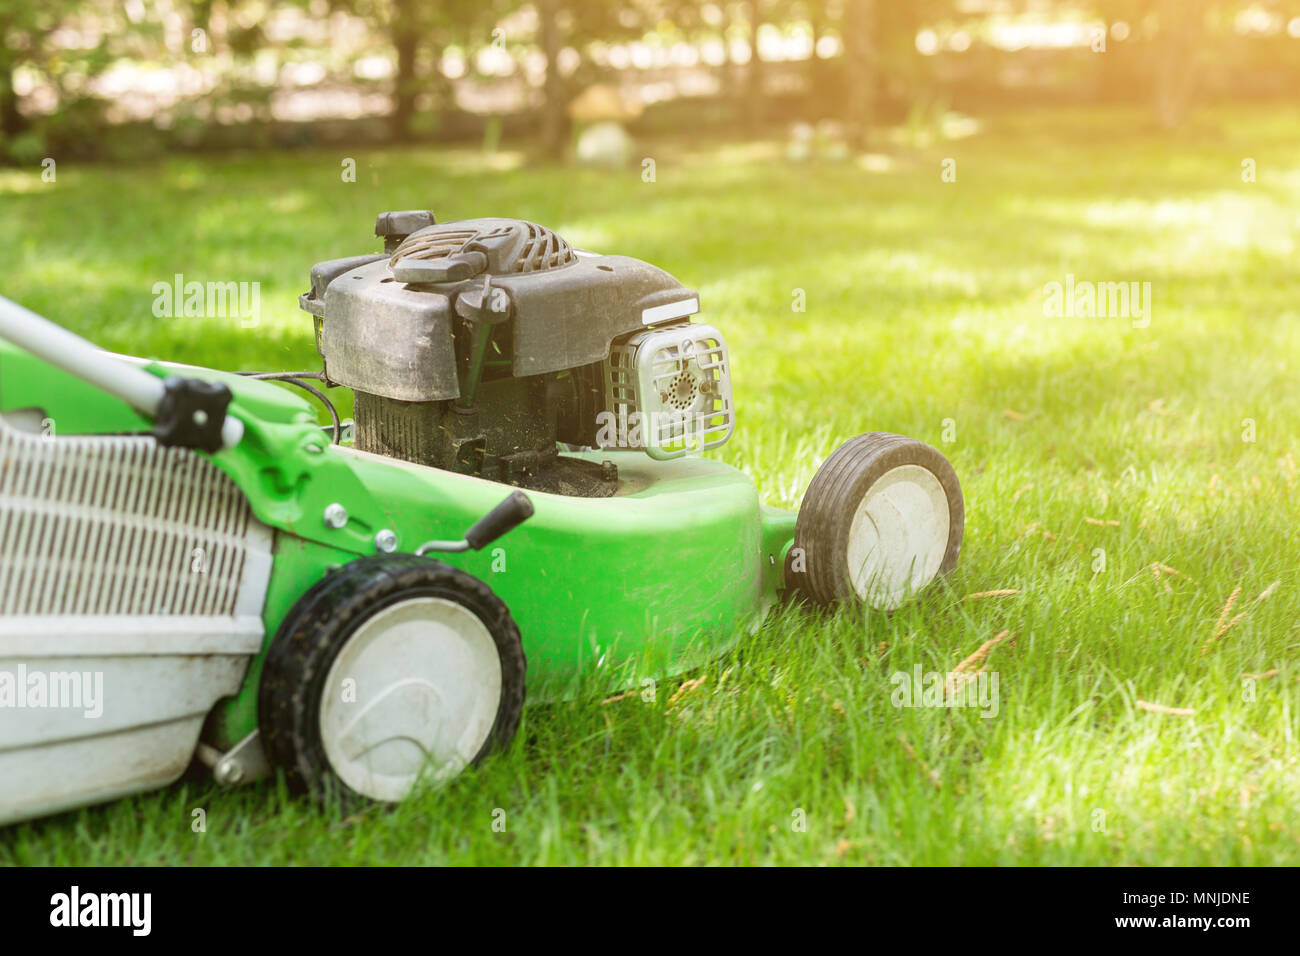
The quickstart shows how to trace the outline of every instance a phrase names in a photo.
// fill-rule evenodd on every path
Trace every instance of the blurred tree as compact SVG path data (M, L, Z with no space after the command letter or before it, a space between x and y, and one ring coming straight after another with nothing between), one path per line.
M798 11L807 21L810 31L811 52L808 61L808 69L806 78L810 115L820 112L822 99L825 94L826 83L824 61L818 54L818 45L822 38L828 34L830 25L833 21L830 0L810 0L799 6Z
M539 0L538 10L540 43L545 59L541 132L541 147L544 154L554 158L563 155L567 128L566 107L569 100L559 70L559 59L562 47L561 29L557 19L560 14L559 0Z
M543 152L559 156L568 142L569 105L582 88L598 82L627 91L647 75L612 66L599 51L633 40L682 64L675 47L683 42L695 48L690 62L718 62L709 46L722 40L722 100L753 131L777 115L839 116L856 146L866 147L873 130L909 107L925 120L938 115L954 90L971 104L1008 96L1007 74L1034 76L1043 97L1146 100L1158 125L1172 128L1187 115L1197 83L1218 91L1282 90L1300 81L1300 65L1286 24L1300 13L1300 0L619 0L166 0L0 0L0 133L9 147L17 137L24 155L49 144L101 146L112 134L97 79L106 68L120 61L128 78L185 64L202 78L175 106L163 93L158 135L193 144L255 142L267 133L276 97L324 69L328 83L372 94L391 82L389 130L395 139L409 139L429 129L436 110L452 105L455 83L440 70L448 46L463 52L472 74L488 46L501 46L538 86L525 88L518 77L478 77L508 98L522 91L534 113ZM992 19L1024 16L1037 23L1123 23L1128 28L1109 33L1106 56L1089 59L1077 50L1006 50L985 42ZM773 27L787 36L795 24L812 32L807 64L765 63L759 48ZM147 104L153 92L136 88L111 115L114 122ZM321 28L322 6L359 18L354 26ZM838 35L843 53L832 62L817 57L818 41ZM702 69L677 65L649 70L656 83ZM921 28L933 29L937 55L921 56L916 39ZM802 104L783 89L801 70L809 92ZM392 72L354 69L377 54L387 54ZM187 32L191 26L203 28L208 56L200 59ZM37 87L20 108L14 80ZM347 30L346 51L319 38ZM279 16L287 6L305 10L304 18ZM179 8L188 16L178 31L173 12ZM121 138L141 139L143 123ZM280 71L309 62L313 70Z
M14 84L14 72L19 64L22 51L19 46L20 16L26 20L30 8L24 4L20 5L12 0L0 0L0 62L0 131L7 139L19 135L26 128L26 120L18 110L18 100Z
M1152 86L1153 107L1157 124L1165 129L1172 129L1181 124L1189 110L1195 83L1195 57L1202 37L1207 0L1159 0L1156 11L1157 23L1154 82Z
M752 132L758 128L762 120L764 89L764 74L762 58L759 49L759 33L765 13L765 4L760 0L748 0L745 6L746 38L750 53L750 58L747 66L744 96L744 114L747 128Z
M3 152L14 158L55 147L88 152L105 124L106 101L94 93L95 79L113 64L124 59L148 60L158 58L162 49L162 17L141 2L123 4L117 0L12 0L0 0L0 136L4 141ZM53 113L43 109L39 115L26 115L20 110L16 80L24 72L43 101L53 104Z
M910 0L906 3L880 2L876 0L844 0L840 23L843 49L846 87L841 109L851 143L857 148L865 148L878 119L878 96L885 87L893 98L907 104L929 106L924 101L931 95L933 59L921 56L916 46L917 34L923 26L940 23L955 16L962 7L960 0Z
M767 67L760 51L760 36L764 26L773 25L780 27L808 16L805 4L796 0L747 0L742 6L745 41L749 49L749 59L744 72L744 81L739 93L746 126L752 132L757 130L764 121L767 92ZM812 6L825 10L826 0L813 0Z
M1225 36L1207 36L1207 21L1214 19L1222 31L1229 32L1236 14L1248 10L1280 9L1283 5L1276 0L1257 2L1250 0L1094 0L1091 8L1109 30L1117 22L1124 22L1129 29L1129 43L1143 54L1130 58L1117 82L1135 83L1147 98L1156 124L1164 129L1174 129L1185 120L1193 100L1202 58L1209 48L1223 56ZM1112 32L1108 64L1119 66L1120 58L1111 56L1116 40Z
M491 43L491 31L504 13L520 5L512 0L441 0L435 3L424 0L331 0L331 7L349 12L375 23L386 33L394 55L394 74L389 122L391 135L397 141L410 140L415 134L414 123L421 93L444 92L447 85L440 71L441 58L449 45L463 45L471 55Z
M842 24L846 85L844 105L844 115L850 141L856 149L866 146L874 121L875 95L877 80L877 6L875 0L846 0Z
M423 14L435 15L439 12L437 6L414 0L392 0L390 19L390 32L396 59L391 125L392 137L399 141L408 140L412 134L411 126L415 113L416 101L420 88L420 79L417 72L417 60L421 39L430 18Z
M57 85L59 68L69 65L53 63L58 55L50 42L51 35L78 6L91 6L78 0L44 0L39 4L26 0L0 0L0 72L0 130L7 139L17 136L28 128L29 122L19 110L15 82L15 73L20 67L28 66L44 74L52 85ZM92 51L84 51L87 59Z
M674 0L626 0L621 5L587 0L535 0L539 18L537 42L546 60L541 119L541 147L547 155L558 158L564 151L569 129L568 106L580 86L593 82L597 78L588 54L588 48L594 41L615 42L644 36L673 6ZM558 61L565 48L577 54L577 65L569 77L561 75Z

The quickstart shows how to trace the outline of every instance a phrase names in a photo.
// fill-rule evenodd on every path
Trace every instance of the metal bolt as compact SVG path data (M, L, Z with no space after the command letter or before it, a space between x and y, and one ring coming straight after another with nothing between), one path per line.
M393 530L389 529L383 529L376 533L374 540L375 545L378 550L385 553L391 553L396 550L398 542L397 536Z
M192 418L193 424L200 428L206 426L208 419L207 413L201 409L193 411Z
M244 778L244 770L240 763L227 759L220 762L215 769L214 776L218 783L226 786L238 784Z
M325 525L332 529L340 529L344 527L348 520L348 514L344 506L337 502L329 504L324 510L323 517Z

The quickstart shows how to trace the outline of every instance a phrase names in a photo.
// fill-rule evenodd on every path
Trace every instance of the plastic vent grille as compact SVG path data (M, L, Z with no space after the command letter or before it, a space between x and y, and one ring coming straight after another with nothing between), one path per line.
M576 256L567 242L550 230L530 222L523 222L527 237L524 246L514 263L512 273L526 273L540 271L565 265L575 260Z
M533 273L563 266L576 261L576 255L570 245L553 231L531 222L516 221L484 229L446 228L414 234L403 241L394 251L388 263L392 268L401 260L434 260L451 256L462 251L472 242L494 245L501 242L507 248L517 244L518 248L502 267L502 271L514 274Z
M248 503L236 485L214 465L189 450L160 447L151 437L46 437L0 422L0 616L170 616L227 617L260 615L270 557L271 532L253 518Z
M474 230L449 229L413 235L402 241L394 251L389 261L391 266L405 258L421 260L430 260L448 257L460 251L466 243L475 238L479 234Z

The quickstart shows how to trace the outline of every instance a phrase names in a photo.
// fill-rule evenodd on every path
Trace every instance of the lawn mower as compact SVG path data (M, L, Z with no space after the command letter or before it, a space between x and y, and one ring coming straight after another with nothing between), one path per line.
M294 790L357 801L398 802L417 786L443 784L513 738L525 698L571 694L593 675L618 685L632 665L665 677L727 647L786 596L892 610L955 566L963 535L963 499L954 469L935 448L894 434L865 433L839 446L814 475L797 514L763 506L749 476L701 454L725 442L735 426L729 350L720 330L696 320L700 297L661 269L629 257L588 253L531 221L483 218L441 223L421 210L382 213L374 230L385 251L316 263L299 306L312 316L320 370L260 374L225 372L110 354L7 299L0 299L0 822L30 818L168 784L192 766L230 786L281 770ZM353 418L340 419L327 392L351 389ZM323 428L311 403L285 381L326 402L332 421Z

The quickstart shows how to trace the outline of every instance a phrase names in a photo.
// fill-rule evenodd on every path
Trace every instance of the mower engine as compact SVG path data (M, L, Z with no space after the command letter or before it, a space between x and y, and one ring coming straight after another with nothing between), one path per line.
M299 304L313 315L327 382L354 390L354 435L357 449L532 489L585 497L613 496L619 481L613 463L559 454L559 447L639 449L660 460L722 445L735 425L726 342L714 326L689 321L698 310L698 295L659 268L629 257L600 255L575 249L549 229L522 220L487 218L437 224L429 211L381 213L375 231L385 242L385 253L318 262Z

